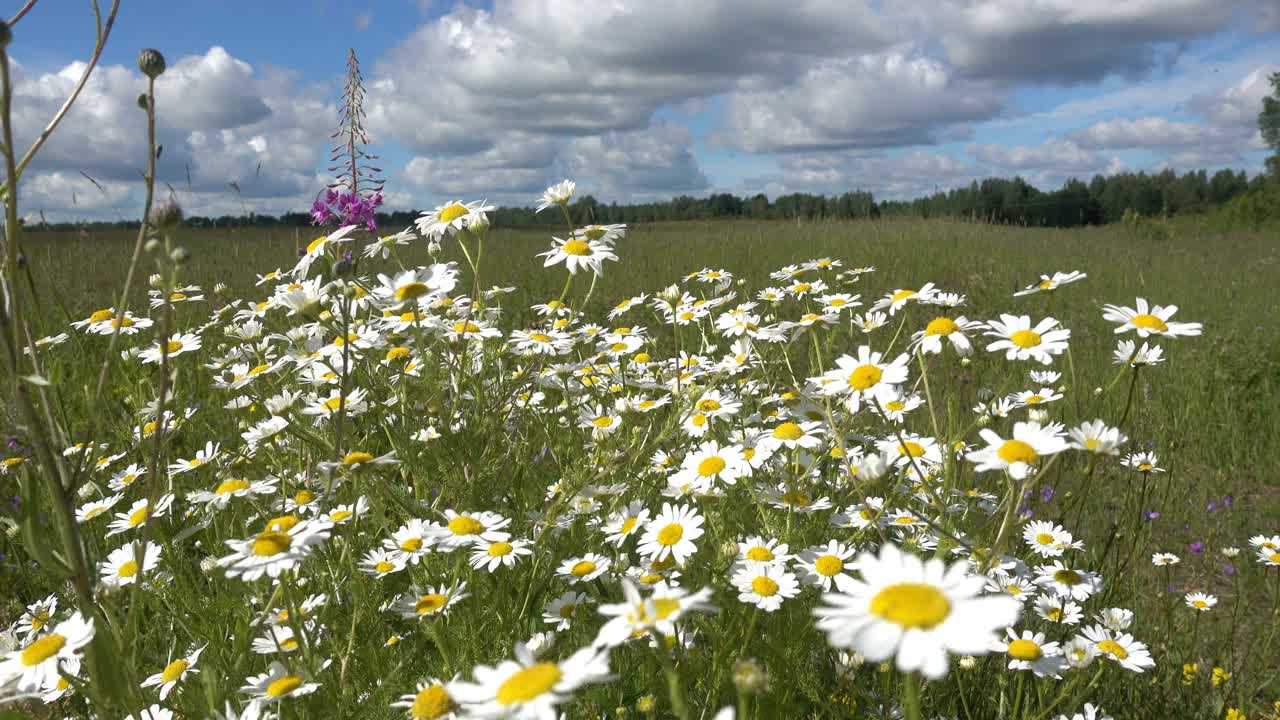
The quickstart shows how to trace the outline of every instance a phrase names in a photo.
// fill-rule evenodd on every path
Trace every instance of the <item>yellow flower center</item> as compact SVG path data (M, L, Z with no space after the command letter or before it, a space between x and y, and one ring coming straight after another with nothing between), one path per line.
M182 342L178 340L171 340L166 345L166 350L167 354L175 354L182 350L184 346Z
M113 311L109 309L102 309L94 312L89 316L88 321L89 323L94 324L107 321L114 317Z
M66 643L66 637L56 633L51 633L34 641L23 650L20 657L22 664L27 667L39 665L60 652Z
M563 245L561 249L566 255L581 256L586 256L591 254L591 249L589 243L579 240L570 240Z
M824 555L815 560L815 569L818 574L827 577L831 577L836 575L843 571L845 562L838 557L833 555Z
M939 589L930 584L905 582L888 585L879 591L872 599L870 605L870 612L880 618L908 629L931 629L942 623L951 614L951 603Z
M914 441L905 441L899 445L899 452L903 455L911 457L922 457L926 452L926 448L921 444Z
M1010 341L1018 347L1026 349L1035 347L1041 344L1041 335L1029 329L1025 329L1016 331L1010 335Z
M683 535L683 529L681 525L677 523L672 523L663 528L657 535L657 541L660 545L667 546L671 546L680 541Z
M162 670L161 679L163 683L169 683L178 680L189 667L188 661L184 659L178 659L170 663Z
M812 289L812 285L807 283L798 283L791 288L793 292L797 293L801 293L810 292Z
M336 396L326 399L322 404L322 406L325 411L332 412L337 412L344 404L344 400L342 396Z
M452 519L448 524L449 530L455 535L463 536L480 534L484 529L483 523L469 516L464 516L460 515Z
M266 690L266 696L275 698L287 695L298 689L303 683L302 678L296 675L287 675L270 683Z
M373 460L373 456L369 453L360 451L354 451L345 455L342 461L344 465L350 466L365 463Z
M766 576L760 576L753 579L751 584L753 592L762 597L769 597L775 595L779 589L777 582Z
M423 689L417 693L410 709L410 717L416 720L436 720L452 712L455 708L455 703L442 685L436 684Z
M310 254L319 250L327 239L327 236L322 236L315 239L308 244L306 248L306 253Z
M906 289L895 292L891 297L891 302L899 302L907 299L915 295L917 291Z
M590 574L595 571L597 567L596 563L589 560L583 560L574 564L571 569L571 574L577 577L583 577Z
M137 575L139 568L137 562L133 560L129 560L121 564L121 565L117 571L117 575L122 578L130 578Z
M428 293L429 289L427 285L421 282L413 281L396 288L394 295L397 301L404 301L414 299L422 296Z
M247 480L241 479L228 479L218 485L214 492L217 495L225 495L248 489L250 484Z
M606 429L612 426L614 422L613 418L609 416L601 416L591 420L594 426L601 429Z
M1202 600L1198 599L1191 602L1194 607L1202 609L1208 607L1207 601Z
M702 477L711 477L715 476L724 470L726 466L725 460L718 456L711 456L701 461L697 468L698 474Z
M135 527L146 522L149 517L149 507L145 506L132 512L128 518L129 527Z
M809 504L810 498L807 494L799 490L791 490L784 493L781 498L783 503L790 506L804 506Z
M1169 328L1165 321L1154 315L1145 313L1136 315L1131 319L1131 323L1136 327L1163 333L1167 332Z
M858 391L864 391L869 389L879 383L882 377L883 373L881 369L874 365L861 365L854 370L850 375L848 379L849 386Z
M170 294L169 299L172 301L181 301L186 299L187 295L183 293L179 292L175 292Z
M1033 662L1043 658L1043 651L1040 645L1031 640L1021 639L1017 639L1009 642L1007 652L1009 656L1018 660Z
M474 323L467 321L461 321L453 325L453 332L460 334L466 334L478 332L480 331L480 327Z
M130 327L134 325L134 321L128 317L120 317L112 320L112 325L117 328L124 327Z
M1105 639L1097 644L1098 649L1111 655L1119 660L1123 660L1127 658L1129 654L1127 650L1113 640L1109 639Z
M285 532L268 530L259 534L252 543L252 552L255 556L264 557L271 557L285 552L291 547L292 537Z
M294 502L299 505L306 505L314 502L316 496L311 490L304 489L297 492L294 497Z
M772 433L773 438L786 441L794 441L798 440L805 435L803 428L795 422L785 422L775 427Z
M330 521L341 522L351 517L353 513L347 510L335 510L329 514Z
M541 662L519 670L506 679L497 689L496 700L500 705L511 705L529 702L551 691L564 675L556 663Z
M288 532L301 521L296 515L284 515L270 519L267 523L264 529L270 531Z
M385 356L385 360L390 361L399 360L411 356L411 351L409 348L401 346L396 346L388 350Z
M1045 533L1041 533L1036 535L1035 539L1038 544L1043 545L1050 545L1054 542L1054 538L1052 535Z
M468 211L466 207L458 203L454 203L441 210L438 215L440 222L445 223L449 223L467 214Z
M713 412L718 410L722 407L721 403L714 399L710 398L706 398L699 401L696 405L696 409L701 412Z
M375 571L379 573L384 574L392 571L395 567L394 563L384 560L376 563L375 567Z
M438 611L447 604L448 599L445 595L437 593L433 593L420 596L415 605L415 612L420 615L431 614Z
M1084 443L1085 447L1090 450L1096 450L1101 444L1100 440L1093 438L1089 438Z
M1025 401L1028 404L1034 404L1042 402L1044 400L1043 396L1037 395L1031 395L1026 398Z
M499 541L490 545L486 553L491 557L500 557L508 555L513 551L513 546L511 543L504 541Z
M946 336L958 331L958 325L951 319L944 317L937 317L928 323L925 332L926 336Z
M775 556L769 548L762 546L754 546L746 551L745 556L748 560L759 562L765 562L772 561Z
M906 404L899 400L894 400L885 404L885 409L896 412L904 410L906 408Z
M637 523L638 518L633 516L625 519L620 528L620 534L627 534L633 531Z
M1003 442L997 452L998 457L1005 462L1011 464L1019 462L1029 464L1034 462L1038 457L1034 448L1028 443L1015 439L1011 439Z
M1069 569L1062 569L1055 572L1053 576L1056 581L1064 585L1073 586L1081 583L1083 579L1079 572Z

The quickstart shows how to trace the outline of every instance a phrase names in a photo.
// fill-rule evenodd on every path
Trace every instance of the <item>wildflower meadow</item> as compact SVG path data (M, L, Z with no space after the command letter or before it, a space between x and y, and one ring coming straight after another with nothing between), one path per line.
M86 243L25 232L17 221L22 184L3 104L6 212L1 328L4 364L0 602L0 717L197 718L1017 718L1021 720L1280 717L1280 520L1276 497L1274 379L1251 371L1274 366L1275 291L1258 278L1243 300L1198 259L1201 245L1064 231L1051 244L966 224L688 225L670 233L574 220L569 208L580 189L567 179L529 201L564 221L553 233L492 228L482 198L447 201L402 229L375 226L382 185L366 165L357 84L348 96L335 154L343 173L312 209L317 226L299 243L200 240L147 161L148 211L136 236ZM139 131L153 139L165 58L149 49L138 60L150 83L139 99ZM1275 265L1256 236L1232 259L1244 276Z

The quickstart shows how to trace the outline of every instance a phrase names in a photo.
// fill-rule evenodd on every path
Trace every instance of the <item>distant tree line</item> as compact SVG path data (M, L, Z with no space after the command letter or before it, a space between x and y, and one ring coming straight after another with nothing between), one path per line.
M1264 175L1250 179L1244 171L1221 170L1211 175L1202 169L1181 174L1168 170L1155 173L1137 172L1095 177L1087 183L1073 178L1056 190L1042 191L1020 178L994 178L912 200L876 202L871 192L855 191L833 196L793 192L770 200L764 193L745 198L722 192L701 198L684 195L665 201L626 204L602 203L589 194L576 199L569 207L574 223L645 223L730 218L784 220L864 219L895 216L912 217L957 217L1004 224L1062 227L1120 222L1128 209L1148 217L1207 212L1263 185ZM279 216L255 214L245 216L187 217L186 225L193 228L264 227L310 227L312 218L306 212L290 212ZM491 222L498 227L557 227L564 222L559 212L536 213L529 207L500 207L490 213ZM409 226L421 211L377 213L378 228L394 232ZM112 222L42 223L38 227L61 230L137 227L137 220Z

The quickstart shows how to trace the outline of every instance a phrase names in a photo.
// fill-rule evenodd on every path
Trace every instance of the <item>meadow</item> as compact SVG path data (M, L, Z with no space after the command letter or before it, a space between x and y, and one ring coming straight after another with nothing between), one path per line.
M1276 631L1280 624L1280 303L1275 235L1214 232L1187 222L1169 239L1141 237L1116 226L1056 231L939 220L679 223L557 232L585 243L567 252L544 232L485 227L476 209L447 204L425 219L421 233L382 257L340 260L378 237L354 231L167 230L144 256L129 315L115 307L136 235L24 234L31 338L68 336L40 347L37 382L60 436L75 524L63 522L27 424L7 405L0 415L15 440L5 452L2 626L8 628L0 687L24 696L19 712L42 716L151 717L659 717L1256 718L1280 714ZM1064 326L1071 336L1042 362L986 350L1002 333L1011 354L1031 344L1002 313L1029 316L1036 345ZM1113 322L1104 305L1134 306L1136 297L1179 308L1165 323ZM1114 361L1119 340L1163 346L1158 365ZM1088 276L1021 297L1012 294L1069 270ZM599 263L569 275L562 262L583 256ZM1102 424L1071 441L1065 432L1097 418ZM537 256L560 246L559 265Z

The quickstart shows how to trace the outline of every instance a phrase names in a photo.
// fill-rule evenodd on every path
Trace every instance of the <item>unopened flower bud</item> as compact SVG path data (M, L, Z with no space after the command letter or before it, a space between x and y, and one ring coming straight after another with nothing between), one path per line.
M144 111L148 110L150 104L149 97L146 93L140 93L136 98L136 103L139 108Z
M1030 420L1042 424L1046 422L1049 416L1048 411L1040 409L1030 409L1028 412L1028 416Z
M138 56L138 67L149 78L154 79L163 73L166 68L166 62L164 57L161 52L155 49L148 48L141 51Z
M80 500L87 500L96 490L90 485L84 484L77 487L77 495Z
M640 697L636 702L636 710L643 714L652 714L656 711L657 705L656 698L650 693Z
M976 665L976 658L973 656L966 655L960 657L958 665L961 669L968 670L973 669Z
M19 537L21 530L20 525L16 524L6 524L5 529L6 537L11 540L14 540Z
M739 659L734 665L732 679L736 689L745 694L758 694L767 690L769 682L767 673L757 660L753 658Z
M225 295L229 293L229 287L224 283L220 282L215 284L213 290L214 294L220 296Z
M173 248L170 254L171 261L180 266L186 263L191 257L191 252L184 247L180 246Z
M1092 391L1095 396L1099 396L1103 394L1103 388L1101 387L1094 387L1096 388Z
M161 231L169 231L180 225L183 220L183 212L175 198L170 197L155 204L148 215L148 223L153 227Z
M218 559L213 556L205 556L200 562L200 571L207 576L214 576L219 570Z
M971 365L971 361L969 357L961 358L960 363L962 367L968 367Z
M161 288L163 284L163 279L160 274L156 273L149 276L148 282L150 287L155 288Z
M428 243L428 251L429 255L433 258L437 257L441 251L441 245L437 240L433 239Z

